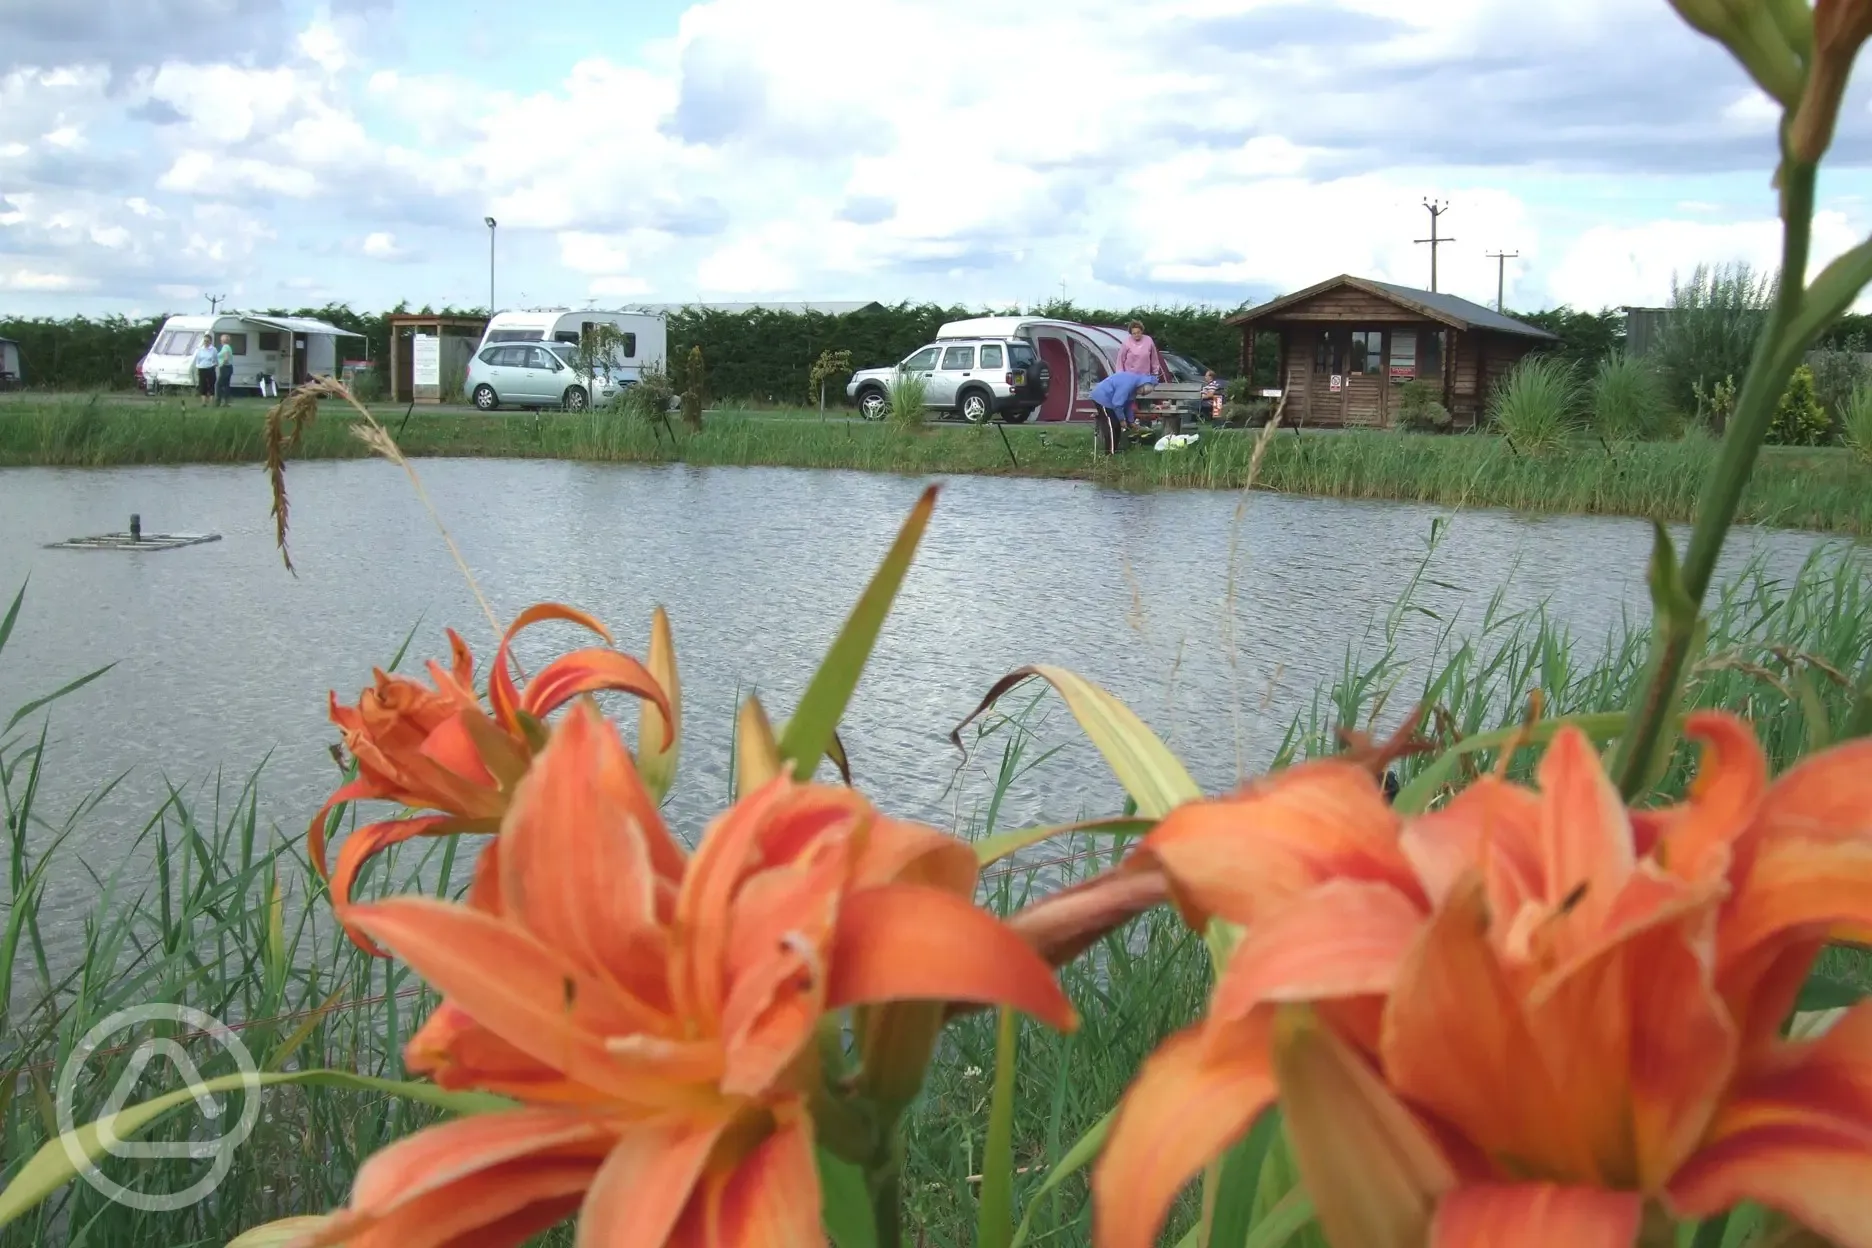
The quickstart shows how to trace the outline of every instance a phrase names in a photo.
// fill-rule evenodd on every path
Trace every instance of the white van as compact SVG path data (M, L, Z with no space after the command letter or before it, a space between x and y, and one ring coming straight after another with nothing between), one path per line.
M227 312L214 315L179 315L167 317L136 371L144 389L152 395L175 388L193 391L198 383L192 358L204 335L211 335L216 349L226 334L233 352L232 390L260 392L264 378L281 391L315 377L338 374L338 338L362 338L358 334L310 318Z
M494 344L525 342L557 342L578 346L587 326L602 324L613 327L622 337L622 344L612 362L612 379L629 384L639 380L645 367L662 368L667 350L667 327L664 313L639 310L574 310L566 308L539 308L497 312L490 320L475 354Z

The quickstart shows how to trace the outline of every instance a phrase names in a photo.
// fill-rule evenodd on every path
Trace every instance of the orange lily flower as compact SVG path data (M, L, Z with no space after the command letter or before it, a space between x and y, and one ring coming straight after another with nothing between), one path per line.
M1563 728L1540 763L1537 791L1485 777L1435 813L1402 822L1365 771L1335 760L1310 763L1250 786L1237 797L1178 809L1142 843L1193 925L1215 915L1244 927L1204 1021L1169 1040L1145 1065L1123 1103L1094 1180L1099 1248L1148 1246L1178 1189L1277 1101L1324 1229L1333 1243L1590 1247L1632 1245L1649 1217L1703 1218L1754 1200L1849 1248L1872 1248L1864 1191L1872 1182L1872 1002L1861 1003L1817 1039L1783 1040L1781 1029L1822 946L1872 934L1872 742L1857 741L1810 758L1773 782L1749 726L1728 714L1696 714L1687 726L1705 752L1688 800L1663 811L1626 810L1583 734Z
M308 854L340 907L348 901L352 882L366 860L383 849L416 836L495 831L531 758L537 721L580 694L601 690L629 691L656 707L661 716L658 750L674 752L674 722L671 701L656 678L634 658L607 648L587 648L562 656L541 670L522 695L510 676L509 653L513 639L526 627L547 620L572 621L611 641L604 626L591 615L557 604L540 604L523 611L501 640L490 679L491 717L474 692L472 654L459 635L449 629L452 665L427 664L434 686L376 670L374 687L362 691L355 706L342 706L332 693L329 713L358 765L358 778L338 788L315 815L308 830ZM327 869L327 816L342 803L374 799L442 814L376 822L356 830L341 850L335 872Z
M822 1236L810 1098L821 1085L816 1030L826 1012L875 1003L962 1000L1010 1005L1062 1028L1075 1020L1047 965L1009 930L956 890L975 875L970 847L933 831L881 819L855 792L776 778L737 802L688 857L664 826L615 729L582 700L557 728L520 786L497 839L485 848L466 904L407 897L345 907L341 915L418 970L446 999L409 1044L408 1064L449 1088L474 1087L514 1097L523 1107L444 1123L386 1147L360 1169L350 1205L299 1244L376 1248L515 1243L577 1211L580 1244L819 1243Z

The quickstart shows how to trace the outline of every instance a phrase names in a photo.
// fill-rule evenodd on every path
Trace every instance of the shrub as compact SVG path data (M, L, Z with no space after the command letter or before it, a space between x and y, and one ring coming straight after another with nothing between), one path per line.
M1814 351L1807 360L1813 371L1815 396L1830 415L1834 428L1843 426L1846 410L1858 391L1872 380L1872 371L1865 362L1867 347L1864 335L1856 332L1846 336L1841 342Z
M1837 420L1842 440L1861 460L1872 464L1872 385L1863 384L1854 389L1843 403L1837 414Z
M838 378L848 376L852 371L852 356L849 350L826 349L814 361L809 377L808 402L822 407L825 393Z
M691 348L685 369L681 397L681 408L684 421L691 429L699 429L702 424L702 415L705 402L706 375L702 349L699 345Z
M925 400L927 392L927 384L922 375L900 371L890 386L888 419L894 424L909 427L921 426L925 417Z
M1490 398L1490 420L1521 454L1540 454L1565 449L1580 423L1581 395L1577 372L1571 364L1554 356L1536 355L1525 358L1512 369Z
M1769 444L1789 446L1815 446L1827 441L1831 426L1827 414L1815 394L1813 369L1803 365L1796 369L1786 391L1778 402L1771 420L1767 440Z
M646 366L635 384L625 390L619 401L626 412L646 420L665 419L677 400L677 393L673 380L665 370L656 366Z
M1436 392L1429 384L1420 380L1414 380L1403 385L1399 390L1396 426L1400 429L1417 432L1446 432L1453 424L1451 414L1436 396Z
M384 376L380 369L374 366L357 371L354 375L349 387L353 395L359 402L367 404L379 402L385 398L387 388Z
M1700 382L1693 386L1693 395L1695 416L1691 423L1714 435L1724 430L1735 409L1737 394L1733 376L1726 376L1706 390Z
M1655 370L1647 361L1615 351L1600 362L1592 385L1592 416L1595 429L1608 441L1652 439L1661 436L1667 424L1669 413L1662 386Z
M1691 411L1698 387L1711 388L1721 379L1744 376L1777 286L1771 277L1756 274L1746 263L1729 266L1698 266L1686 283L1674 281L1667 314L1662 320L1653 351L1665 384L1667 402Z

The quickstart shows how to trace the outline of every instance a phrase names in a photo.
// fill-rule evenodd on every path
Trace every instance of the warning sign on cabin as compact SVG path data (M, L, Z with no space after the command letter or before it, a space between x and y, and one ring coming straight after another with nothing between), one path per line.
M1343 379L1341 374L1333 374L1330 378L1330 392L1337 393L1342 389Z

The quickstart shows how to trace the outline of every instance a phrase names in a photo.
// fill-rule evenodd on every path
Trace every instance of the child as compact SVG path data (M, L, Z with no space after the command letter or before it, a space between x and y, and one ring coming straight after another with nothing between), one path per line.
M1207 409L1210 419L1214 422L1221 423L1223 386L1213 369L1206 369L1204 375L1204 382L1200 392L1200 405Z

